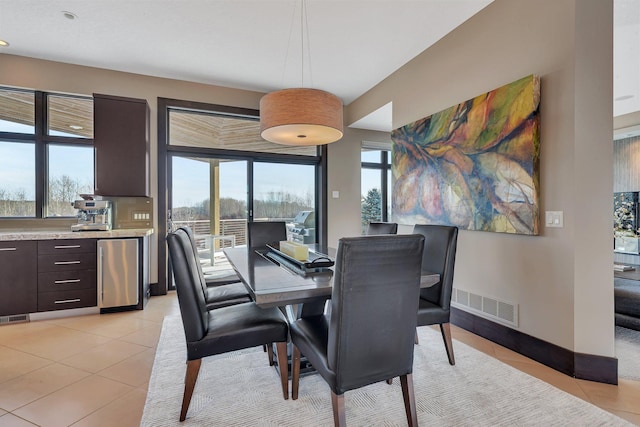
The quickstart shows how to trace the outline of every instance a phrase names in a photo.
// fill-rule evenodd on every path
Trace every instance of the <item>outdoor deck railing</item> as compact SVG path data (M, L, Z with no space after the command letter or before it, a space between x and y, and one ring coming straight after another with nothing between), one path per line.
M243 219L234 219L230 220L220 220L220 235L226 236L235 235L235 241L237 246L246 245L247 241L246 236L247 224L247 220ZM182 226L187 226L191 228L195 236L196 242L199 248L205 248L205 240L204 235L212 234L209 220L186 220L184 221L173 221L174 228ZM222 240L218 242L222 247L230 247L230 242Z
M227 236L235 235L235 242L236 246L242 246L247 244L247 219L229 219L227 220L220 220L220 235ZM192 230L195 236L198 247L205 248L205 240L204 235L211 235L210 220L185 220L183 221L173 221L173 227L176 228L182 226L189 226ZM231 242L224 240L217 241L220 249L231 246ZM269 218L270 221L284 221L288 223L292 222L293 218Z

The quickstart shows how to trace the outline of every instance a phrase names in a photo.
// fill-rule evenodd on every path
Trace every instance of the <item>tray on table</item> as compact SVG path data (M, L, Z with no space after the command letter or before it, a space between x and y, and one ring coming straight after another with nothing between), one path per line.
M334 264L334 260L327 255L321 253L310 251L306 260L299 260L280 250L279 242L275 242L273 243L267 244L268 250L263 255L280 264L282 264L300 274L304 274L322 272L326 271L328 267L332 267Z

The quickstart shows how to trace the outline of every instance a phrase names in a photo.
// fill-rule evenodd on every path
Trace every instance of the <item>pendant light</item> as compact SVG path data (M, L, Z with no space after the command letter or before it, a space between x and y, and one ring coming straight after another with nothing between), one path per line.
M268 141L284 145L307 146L328 144L339 140L343 135L343 107L342 102L337 96L325 91L303 87L286 89L275 91L263 96L260 101L260 122L261 136ZM306 18L305 0L302 0L301 15L302 82L304 87L304 22Z

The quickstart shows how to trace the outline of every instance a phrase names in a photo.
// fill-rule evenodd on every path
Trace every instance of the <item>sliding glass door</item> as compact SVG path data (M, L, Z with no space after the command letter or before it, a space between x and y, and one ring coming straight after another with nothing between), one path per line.
M206 274L219 276L231 273L231 266L227 263L222 250L227 247L246 245L246 235L248 214L247 201L247 161L198 157L187 157L174 155L171 164L171 198L169 207L171 226L174 229L180 226L189 226L194 233L202 266Z
M259 162L255 162L253 170L253 221L286 221L288 239L302 243L312 243L316 242L315 208L316 192L315 169L313 165L290 164Z
M321 241L326 235L326 223L321 212L326 203L326 166L322 156L326 149L313 146L295 147L273 144L261 138L258 111L192 102L159 98L158 165L158 222L159 228L158 253L159 265L157 289L151 288L155 295L166 293L166 285L171 288L165 235L179 225L189 225L194 231L202 264L206 273L226 267L222 249L234 245L239 247L247 244L247 223L253 221L286 221L290 239L307 243Z

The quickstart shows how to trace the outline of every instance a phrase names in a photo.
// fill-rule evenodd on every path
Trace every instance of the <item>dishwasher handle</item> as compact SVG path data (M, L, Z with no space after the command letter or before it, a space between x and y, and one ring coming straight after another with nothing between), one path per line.
M97 266L98 296L99 300L98 303L98 307L102 306L104 298L104 279L103 256L103 248L98 244L97 251Z

